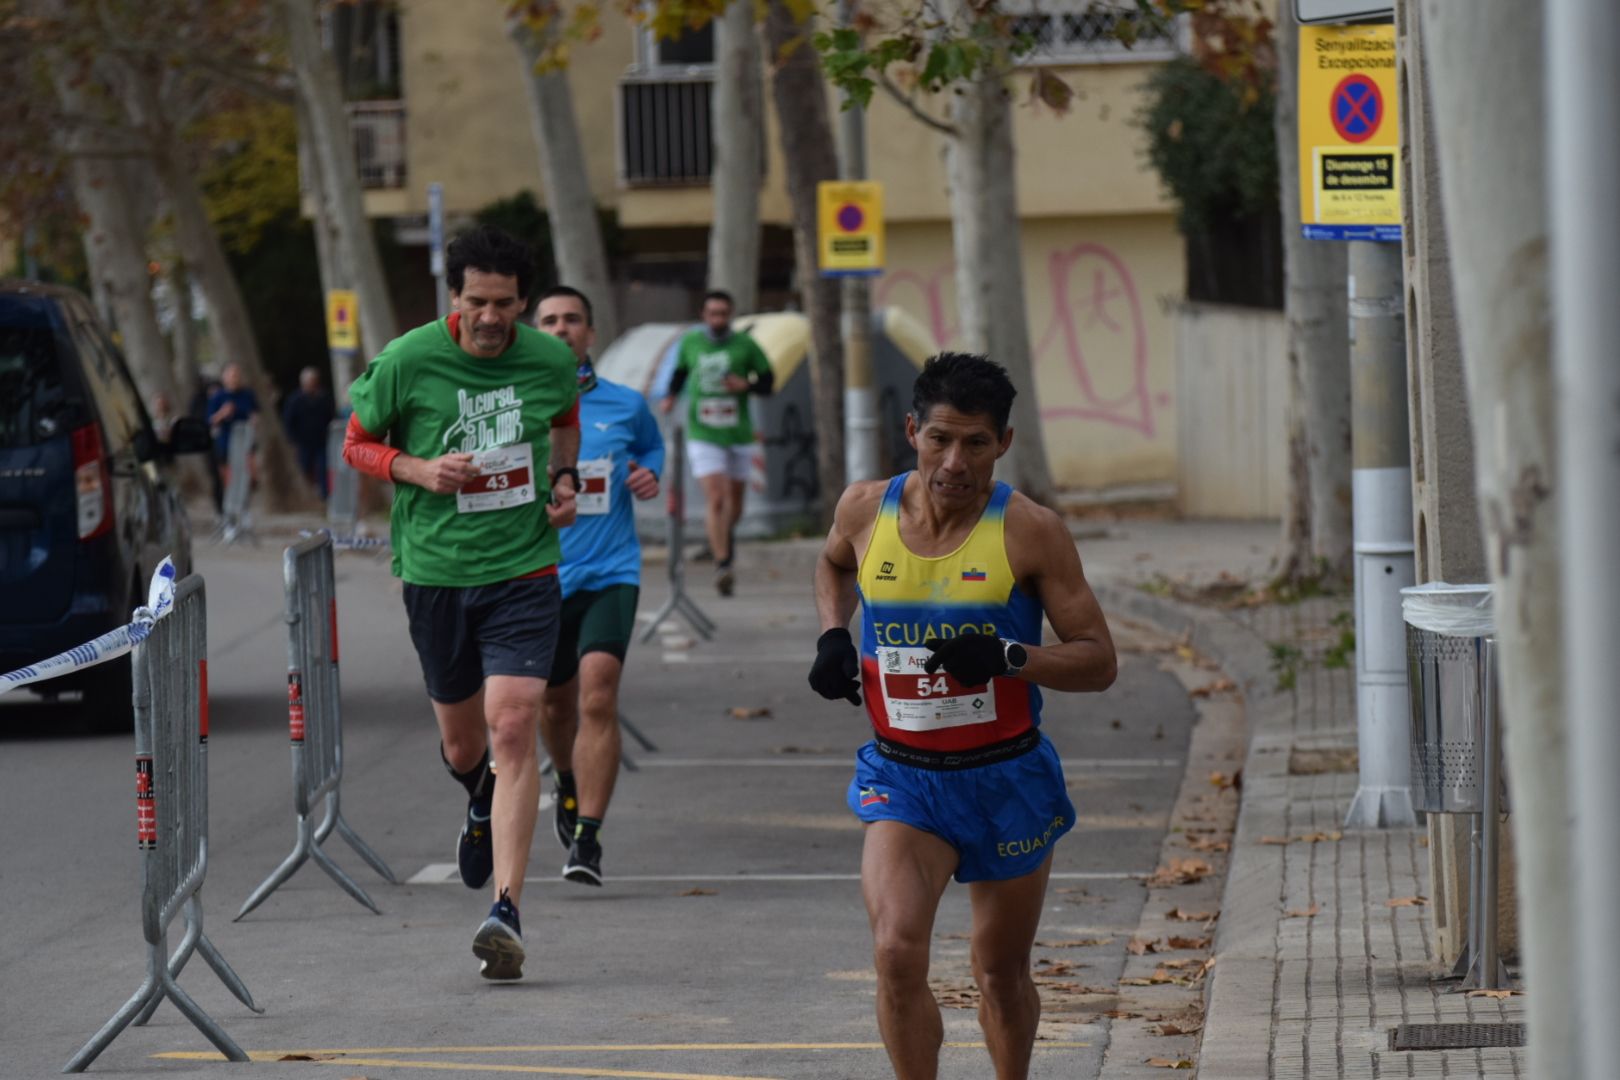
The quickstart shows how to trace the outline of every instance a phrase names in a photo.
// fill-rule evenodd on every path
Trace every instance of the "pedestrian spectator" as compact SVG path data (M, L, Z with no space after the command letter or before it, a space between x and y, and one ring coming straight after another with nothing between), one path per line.
M260 407L255 391L246 385L239 364L229 363L221 371L220 388L210 395L207 408L208 420L214 438L215 456L218 463L223 487L228 487L231 479L229 450L232 428L239 423L256 424L256 417ZM250 475L253 470L250 459Z
M300 472L318 491L323 501L328 497L327 443L329 426L336 415L333 395L323 387L321 372L311 365L301 370L298 388L285 399L282 409L283 427L296 452Z

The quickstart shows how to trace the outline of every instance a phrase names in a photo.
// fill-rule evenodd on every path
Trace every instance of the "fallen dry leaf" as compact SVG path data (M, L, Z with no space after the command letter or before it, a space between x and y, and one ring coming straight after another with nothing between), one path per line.
M1167 918L1180 921L1193 922L1208 922L1216 920L1220 913L1216 911L1205 911L1187 912L1177 907L1169 910L1166 914Z
M1169 865L1158 869L1146 879L1146 884L1151 887L1160 887L1194 883L1201 880L1212 872L1212 866L1204 860L1193 858L1186 859L1171 859Z
M1386 901L1386 906L1393 908L1402 907L1413 907L1426 906L1428 902L1427 898L1420 895L1414 896L1396 898Z
M1190 1070L1195 1067L1193 1062L1188 1059L1172 1059L1153 1057L1145 1060L1145 1064L1155 1067L1178 1070Z
M1476 989L1467 992L1466 996L1472 998L1480 997L1501 1000L1517 996L1523 996L1525 991L1514 989Z
M1154 1030L1154 1034L1161 1036L1178 1036L1198 1034L1202 1029L1201 1024L1191 1026L1175 1023L1162 1023Z
M677 894L683 897L709 896L718 895L715 890L698 887L695 887Z
M1209 783L1219 789L1224 790L1233 786L1234 782L1233 775L1217 771L1211 773L1209 777Z
M1320 913L1321 908L1319 903L1313 903L1309 908L1303 909L1289 909L1285 911L1284 918L1311 918Z
M1196 958L1182 958L1178 959L1168 959L1160 961L1160 968L1174 970L1183 970L1191 968L1202 968L1206 961Z
M1304 834L1294 838L1294 842L1307 843L1336 842L1342 840L1343 836L1342 832L1336 830L1329 832L1319 832Z
M770 708L760 707L738 707L729 708L728 713L731 718L741 720L760 718L770 718L772 714Z
M1231 841L1210 836L1188 835L1183 838L1187 846L1193 850L1202 852L1221 853L1231 851Z
M1158 951L1158 943L1150 939L1138 939L1130 940L1127 946L1127 952L1133 955L1140 956Z
M1073 974L1076 969L1089 966L1083 963L1060 961L1055 961L1043 958L1036 963L1037 970L1033 973L1038 977L1056 978Z
M1057 940L1038 940L1034 943L1036 947L1051 948L1077 948L1107 945L1112 943L1113 938L1081 938L1077 939Z
M1200 950L1208 948L1212 943L1212 938L1207 936L1195 938L1191 937L1171 936L1165 941L1170 950Z
M1210 683L1200 686L1189 691L1189 697L1197 699L1210 697L1215 694L1229 692L1236 689L1236 685L1230 678L1221 678Z
M1285 846L1290 842L1288 838L1284 837L1270 836L1263 836L1258 839L1258 843L1264 845L1270 845Z

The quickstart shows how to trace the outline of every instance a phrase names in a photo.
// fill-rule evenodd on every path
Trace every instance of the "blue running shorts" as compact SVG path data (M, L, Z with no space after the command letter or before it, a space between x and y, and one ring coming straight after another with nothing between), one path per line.
M1036 746L1019 756L985 766L955 770L929 769L889 760L870 742L857 751L855 776L848 789L847 803L861 822L897 821L940 837L957 851L960 860L954 876L958 882L1007 880L1033 873L1050 854L1054 843L1074 826L1076 812L1068 794L1057 751L1043 735Z

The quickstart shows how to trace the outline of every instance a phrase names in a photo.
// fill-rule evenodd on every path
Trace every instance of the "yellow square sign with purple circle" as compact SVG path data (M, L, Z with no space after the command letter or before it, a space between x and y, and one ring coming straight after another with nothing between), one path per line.
M1298 132L1302 228L1309 239L1399 241L1401 225L1399 108L1395 34L1391 23L1299 27Z
M883 192L881 183L872 181L824 181L818 184L818 262L822 276L874 276L882 273L884 258Z

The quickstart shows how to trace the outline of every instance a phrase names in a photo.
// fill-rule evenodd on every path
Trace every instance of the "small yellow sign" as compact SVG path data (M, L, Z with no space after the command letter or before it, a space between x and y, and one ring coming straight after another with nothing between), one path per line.
M1400 240L1399 109L1394 26L1389 24L1300 26L1298 85L1298 136L1302 227L1306 238L1346 240Z
M327 295L327 333L329 348L333 350L348 351L358 350L359 344L358 305L357 293L351 290L330 290Z
M882 273L884 259L883 191L881 183L870 181L823 181L818 184L818 260L822 276L870 276Z

